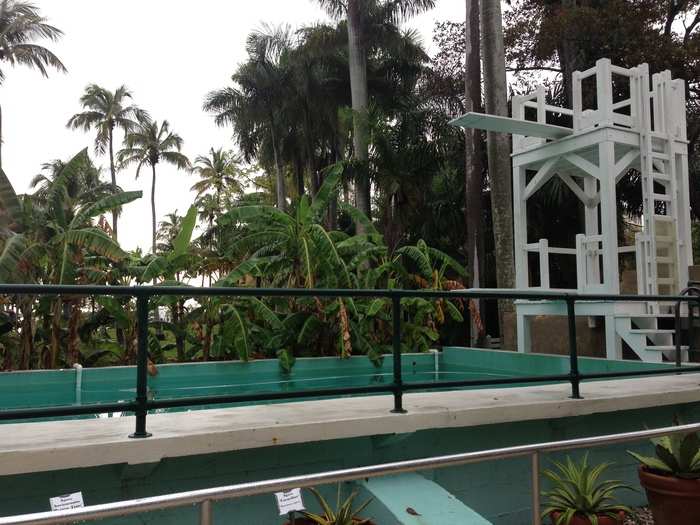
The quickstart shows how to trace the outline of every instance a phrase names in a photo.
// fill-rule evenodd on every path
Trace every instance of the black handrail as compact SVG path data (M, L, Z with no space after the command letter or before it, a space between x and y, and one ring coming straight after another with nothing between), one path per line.
M682 367L681 316L681 300L677 300L675 307L675 355L676 367ZM694 306L691 302L691 300L687 300L688 314L687 322L688 324L688 354L690 355L693 350L692 348L694 336ZM680 296L685 296L689 297L694 296L696 300L700 300L700 288L693 285L695 281L690 281L689 286L681 291Z
M401 290L389 289L367 290L343 289L310 289L201 287L171 286L127 286L0 284L0 295L92 295L127 296L136 298L137 310L137 344L136 395L134 400L116 403L0 410L0 421L93 414L117 411L135 412L135 431L129 437L144 438L151 436L145 427L148 410L156 409L230 403L363 394L392 393L394 398L393 413L407 413L403 406L403 394L408 391L516 384L535 384L549 382L568 381L571 385L571 398L580 399L580 382L584 380L696 372L700 372L699 366L672 367L622 372L580 373L576 336L575 306L577 301L640 302L663 301L689 302L699 300L686 294L677 296L645 295L581 294L575 292L535 291L520 291L493 289L444 290ZM149 299L154 296L179 296L190 297L213 296L260 297L371 297L392 299L392 319L393 380L390 384L316 389L288 392L276 392L206 396L154 400L148 398L148 321ZM401 333L401 298L462 299L470 298L561 301L565 304L568 320L569 352L569 373L549 375L429 382L404 382L402 376Z

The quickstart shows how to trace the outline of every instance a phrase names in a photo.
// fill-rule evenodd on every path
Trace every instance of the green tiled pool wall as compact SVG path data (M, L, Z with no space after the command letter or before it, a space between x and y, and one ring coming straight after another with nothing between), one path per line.
M165 459L159 463L147 465L108 465L95 468L0 477L0 515L48 510L48 497L81 490L87 504L92 504L201 488L405 459L618 432L668 425L676 413L689 422L700 421L700 403L566 418L450 429L435 429L400 435L366 437L254 449L228 453ZM484 463L422 472L425 476L434 481L496 525L524 525L530 523L530 470L528 458ZM281 524L271 494L214 504L215 524L257 525ZM626 453L627 448L651 454L651 444L644 443L590 449L591 462L614 461L607 475L638 487L635 462ZM174 525L196 523L196 508L188 507L133 517L103 521L98 523ZM637 505L644 502L643 493L621 492L620 496L626 504ZM545 468L551 459L561 458L562 454L543 456L542 464ZM374 507L368 510L368 516L380 517L381 509ZM332 497L335 487L326 487L327 494ZM573 455L580 456L585 451L574 451ZM395 525L390 522L377 525Z
M276 360L257 360L245 363L236 361L158 365L159 374L148 379L150 395L157 399L203 395L299 390L303 389L388 383L392 381L392 357L386 355L380 367L375 367L366 356L356 356L343 360L333 357L298 359L291 373L284 373ZM134 399L136 370L132 365L126 367L86 368L82 370L82 384L79 392L76 391L77 371L73 369L0 373L0 409L114 402ZM507 351L446 347L441 353L405 354L401 362L404 382L495 378L569 373L569 357L540 354L524 354ZM592 358L579 358L581 372L622 371L641 370L665 365L659 365L630 361L610 361Z
M505 350L488 350L472 348L454 347L443 347L440 363L445 370L457 372L461 370L468 370L474 373L482 372L512 377L531 375L542 375L565 374L569 373L570 367L570 361L568 356L516 352ZM609 360L600 358L578 357L579 369L580 373L640 371L674 366L670 364L649 363L629 360Z

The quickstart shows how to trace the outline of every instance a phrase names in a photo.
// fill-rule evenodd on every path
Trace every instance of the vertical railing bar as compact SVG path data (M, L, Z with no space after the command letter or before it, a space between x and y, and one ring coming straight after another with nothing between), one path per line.
M146 438L152 435L146 431L147 406L148 396L148 310L149 297L148 293L141 292L136 297L137 323L137 370L136 393L136 402L138 406L135 414L136 418L135 432L128 437L133 438Z
M681 367L681 348L682 342L681 311L682 303L680 299L675 306L674 318L675 338L675 363L676 367ZM692 308L691 303L689 300L687 304L688 310L687 316L689 325L691 321L691 315Z
M696 298L696 301L694 302L689 301L688 305L689 311L689 317L688 321L689 325L688 330L688 359L690 362L693 351L694 331L695 331L694 324L695 308L700 306L700 298Z
M211 525L212 523L213 512L212 511L212 500L205 500L200 503L200 525Z
M401 350L401 301L399 295L392 295L392 320L393 324L392 333L393 359L394 402L394 407L392 412L397 413L406 413L402 405L403 388L402 373Z
M531 455L531 468L532 482L531 486L532 494L532 521L533 525L541 525L540 496L540 478L539 467L540 463L539 458L539 451L534 451Z
M571 398L576 399L581 399L580 392L580 377L578 365L577 345L576 336L575 301L574 297L567 297L566 301L567 307L570 364L570 372L572 392Z

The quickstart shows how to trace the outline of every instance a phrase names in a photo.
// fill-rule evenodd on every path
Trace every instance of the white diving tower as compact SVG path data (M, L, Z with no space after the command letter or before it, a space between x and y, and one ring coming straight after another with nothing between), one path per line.
M608 59L601 59L589 70L572 73L572 110L546 104L544 86L529 95L512 97L513 118L469 113L452 122L458 126L513 134L512 158L516 286L518 290L561 290L550 287L550 255L576 257L576 291L583 293L620 294L621 256L636 266L636 290L638 294L675 295L686 286L692 256L684 81L672 78L669 70L650 76L646 63L630 69L613 66ZM673 330L659 328L660 319L671 316L665 303L583 301L576 304L576 315L604 318L607 358L622 359L622 340L643 360L659 362L664 354L671 355L673 350ZM572 233L570 247L550 246L548 239L527 239L527 200L553 177L559 177L583 204L584 232ZM632 167L640 173L643 217L633 242L618 238L616 184ZM530 329L531 317L541 315L566 315L565 305L554 301L517 301L518 351L527 352L531 350ZM533 275L529 263L530 256L539 260L539 275ZM572 127L556 126L546 122L563 118L570 120Z

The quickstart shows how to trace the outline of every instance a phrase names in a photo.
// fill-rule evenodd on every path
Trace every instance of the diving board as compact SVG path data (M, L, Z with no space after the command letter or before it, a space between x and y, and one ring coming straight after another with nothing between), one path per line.
M573 130L565 127L537 122L487 114L472 112L468 112L462 116L450 121L450 125L466 128L482 129L482 130L550 139L560 139L573 134Z

